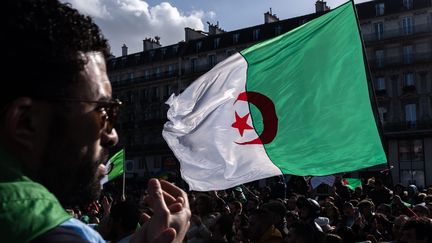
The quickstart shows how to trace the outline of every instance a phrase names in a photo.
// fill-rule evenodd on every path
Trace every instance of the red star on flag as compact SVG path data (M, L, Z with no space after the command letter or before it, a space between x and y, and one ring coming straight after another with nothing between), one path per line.
M238 129L241 136L243 136L244 130L251 130L254 128L247 124L247 120L249 116L249 113L242 117L239 116L237 112L235 112L235 121L232 125L233 128L237 128Z

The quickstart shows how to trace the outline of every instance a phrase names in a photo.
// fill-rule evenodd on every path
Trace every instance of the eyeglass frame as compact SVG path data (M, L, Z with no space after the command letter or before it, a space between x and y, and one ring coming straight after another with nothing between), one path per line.
M102 128L109 134L111 133L114 127L118 114L120 107L123 103L118 99L113 99L105 101L99 101L83 99L71 98L49 97L35 97L35 99L58 102L80 102L85 103L98 104L95 110L96 110L102 113Z

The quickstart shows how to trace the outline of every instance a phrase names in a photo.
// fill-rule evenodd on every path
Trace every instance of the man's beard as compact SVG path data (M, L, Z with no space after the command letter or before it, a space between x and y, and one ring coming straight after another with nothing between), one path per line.
M87 151L83 152L81 147L74 144L68 143L68 137L58 133L53 133L51 137L60 139L52 139L46 147L41 157L41 163L38 170L35 174L35 180L43 185L52 193L53 193L64 207L70 206L85 205L99 198L101 190L100 180L102 176L98 170L99 165L108 159L108 151L103 150L96 162L94 156L95 151L91 151L92 147L86 147ZM52 127L52 130L58 130Z

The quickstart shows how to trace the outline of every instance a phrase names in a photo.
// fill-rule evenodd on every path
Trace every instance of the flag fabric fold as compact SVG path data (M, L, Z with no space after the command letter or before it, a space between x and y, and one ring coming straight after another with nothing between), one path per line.
M386 162L386 157L379 136L370 101L361 41L352 2L349 2L287 33L255 45L229 57L199 78L178 96L171 96L167 103L170 107L167 114L169 121L164 125L163 136L180 162L182 176L189 185L191 190L207 191L224 189L255 180L283 174L322 176L361 169Z
M106 165L106 172L105 176L101 181L102 185L118 177L119 176L123 175L124 171L125 153L124 149L121 149L121 150L112 156L109 160Z

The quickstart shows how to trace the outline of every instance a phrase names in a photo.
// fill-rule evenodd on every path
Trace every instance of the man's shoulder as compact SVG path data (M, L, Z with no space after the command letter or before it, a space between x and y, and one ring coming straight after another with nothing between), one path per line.
M31 243L40 243L45 242L49 243L54 242L68 242L72 243L97 242L105 242L98 232L97 232L82 222L74 218L71 218L58 226L35 239Z

